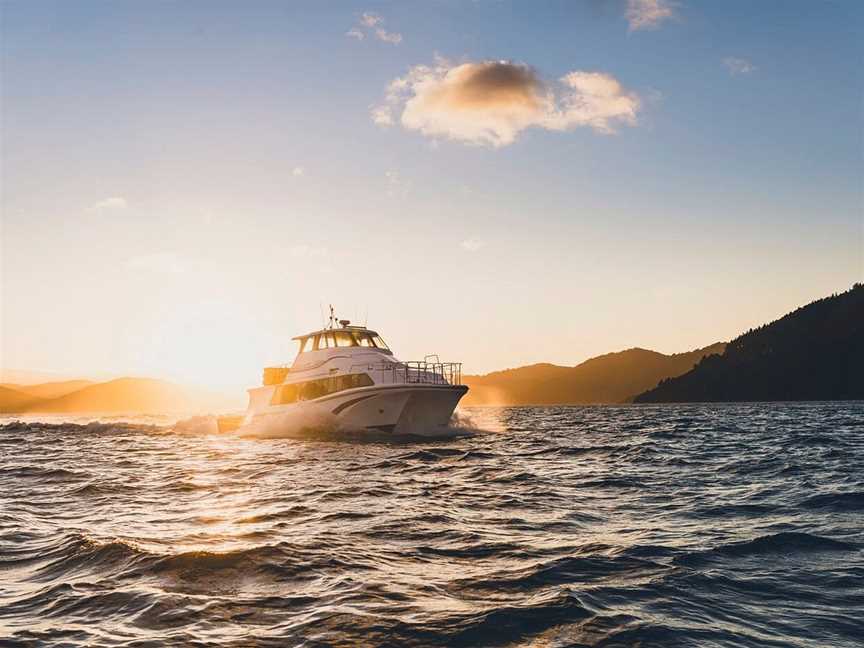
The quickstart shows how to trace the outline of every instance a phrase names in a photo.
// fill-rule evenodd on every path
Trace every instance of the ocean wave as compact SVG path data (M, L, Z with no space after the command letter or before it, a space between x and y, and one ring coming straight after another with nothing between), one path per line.
M100 541L78 533L74 533L66 536L52 548L39 553L35 560L44 563L36 567L32 581L43 582L73 576L96 575L121 571L149 555L134 544L124 540Z
M451 628L446 637L446 644L453 646L472 646L510 643L536 636L552 628L565 624L571 624L591 618L594 614L583 606L577 595L567 591L556 591L539 597L527 597L524 603L517 605L501 605L487 611L460 619L450 619Z
M487 579L471 579L458 582L455 586L457 590L474 592L487 591L491 593L511 591L524 593L574 582L582 584L596 584L604 582L614 582L618 587L627 584L636 585L675 569L670 566L639 558L628 556L579 555L543 561L529 568L513 573L503 573Z
M396 460L407 462L437 462L445 459L462 457L465 453L464 449L456 448L442 448L428 447L397 456Z
M284 521L306 516L314 513L315 509L303 506L296 506L287 509L276 511L267 512L241 518L235 521L238 524L258 524L271 522Z
M761 557L774 554L787 556L827 552L856 552L860 550L860 546L856 544L802 532L782 532L758 537L750 540L720 545L712 549L678 557L675 561L680 564L695 564L708 560L717 559Z
M864 601L864 540L861 525L864 437L850 433L864 417L864 403L825 405L507 408L472 411L471 421L494 432L449 439L379 439L321 434L317 421L274 421L249 435L213 432L213 418L164 423L119 421L15 423L0 427L0 644L31 646L147 645L268 646L491 646L537 648L544 646L760 646L857 648L864 633L859 612Z
M57 481L64 482L85 480L91 478L92 474L82 471L78 471L62 468L47 466L24 465L22 466L0 467L0 479L8 478L19 479L33 479L37 481Z
M851 512L864 510L864 492L860 491L845 492L816 495L807 499L801 503L802 507L810 509L825 510L836 512Z

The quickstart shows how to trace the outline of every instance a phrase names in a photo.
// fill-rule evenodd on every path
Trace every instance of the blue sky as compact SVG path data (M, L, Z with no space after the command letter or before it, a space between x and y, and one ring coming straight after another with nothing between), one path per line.
M253 382L262 363L290 359L287 338L319 324L319 303L333 302L349 315L364 312L403 357L438 354L463 360L472 373L540 361L574 364L594 354L635 346L678 352L727 338L862 278L862 4L857 2L653 2L673 14L638 30L628 22L628 2L582 2L219 3L5 2L2 7L3 73L3 366L72 373L151 374L200 383L219 373L224 384ZM489 116L475 110L463 126L455 103L438 113L431 99L418 108L424 127L405 126L406 102L449 75L499 61L530 74L559 101L570 92L559 80L572 71L603 75L634 117L616 113L607 122L613 134L570 118L562 128L549 128L547 112L531 112L507 144L469 140ZM375 124L371 111L387 103L387 86L423 66L440 66L393 106L393 124Z

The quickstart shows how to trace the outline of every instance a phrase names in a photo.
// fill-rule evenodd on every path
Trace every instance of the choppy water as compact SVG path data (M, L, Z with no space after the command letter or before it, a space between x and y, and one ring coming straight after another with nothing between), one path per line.
M861 646L864 641L864 403L485 409L470 412L475 424L486 431L469 438L409 443L369 443L179 435L167 427L106 422L92 425L13 423L0 428L0 645L428 646Z

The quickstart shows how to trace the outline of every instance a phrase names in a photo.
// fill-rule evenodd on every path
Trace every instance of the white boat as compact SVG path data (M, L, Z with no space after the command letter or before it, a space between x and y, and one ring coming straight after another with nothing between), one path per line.
M440 362L436 355L428 356L422 361L401 361L396 358L378 333L363 326L352 326L349 320L337 320L331 312L330 321L326 328L292 338L299 343L298 354L291 365L264 368L263 386L249 389L249 405L243 422L244 426L276 420L279 415L312 413L335 417L335 422L346 429L405 435L437 436L445 432L458 402L469 388L461 383L461 363Z

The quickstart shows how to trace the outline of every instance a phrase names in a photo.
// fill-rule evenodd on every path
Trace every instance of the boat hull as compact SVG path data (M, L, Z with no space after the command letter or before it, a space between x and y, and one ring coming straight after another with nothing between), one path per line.
M451 417L459 401L469 389L463 385L427 385L401 384L397 385L383 385L347 390L317 399L279 406L253 407L256 402L262 404L268 400L263 393L257 398L251 399L247 422L253 422L260 417L270 418L275 415L308 411L334 417L337 425L347 430L358 431L363 430L397 435L438 436L446 433Z

